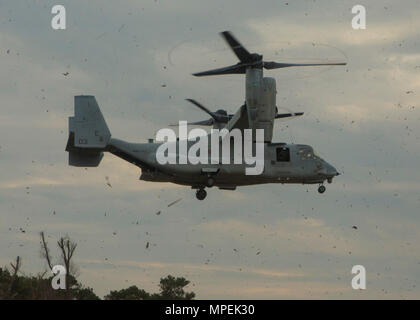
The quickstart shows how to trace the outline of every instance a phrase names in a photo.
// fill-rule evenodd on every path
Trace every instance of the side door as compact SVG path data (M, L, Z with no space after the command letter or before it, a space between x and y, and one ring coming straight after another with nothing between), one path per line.
M276 166L277 167L283 167L287 168L290 167L291 161L291 155L290 148L286 145L282 146L275 146L274 150L274 154L271 161L272 165Z

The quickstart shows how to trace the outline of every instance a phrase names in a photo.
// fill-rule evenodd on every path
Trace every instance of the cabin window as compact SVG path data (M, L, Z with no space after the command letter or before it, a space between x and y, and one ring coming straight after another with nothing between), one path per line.
M289 162L290 160L290 153L289 148L285 147L280 147L276 149L276 158L277 162Z

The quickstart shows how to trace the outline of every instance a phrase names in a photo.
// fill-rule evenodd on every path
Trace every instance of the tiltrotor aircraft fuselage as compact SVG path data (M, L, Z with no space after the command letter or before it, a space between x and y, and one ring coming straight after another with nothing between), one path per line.
M94 96L75 96L75 116L69 118L69 137L66 149L69 153L69 165L81 167L98 167L104 152L109 152L141 168L141 180L156 182L169 182L189 186L196 190L196 197L202 201L206 196L205 188L216 187L227 190L234 190L240 186L273 183L319 184L318 192L325 192L324 181L331 183L333 178L339 174L335 168L317 155L310 145L280 143L272 142L273 129L275 119L302 115L302 113L279 114L276 105L276 79L263 76L263 69L272 69L299 66L342 65L346 63L315 63L299 64L270 62L262 61L262 55L249 53L227 30L221 34L241 62L235 65L193 74L197 76L204 76L226 74L246 74L246 93L245 102L232 116L223 110L212 112L193 99L188 100L210 115L211 119L189 124L194 125L209 125L219 129L224 128L230 132L237 128L241 133L246 129L263 129L263 137L264 169L260 175L245 175L246 164L222 163L222 160L206 164L178 164L160 164L155 155L162 144L151 141L147 143L130 143L112 137ZM178 150L182 141L178 140L173 142ZM196 141L186 141L188 148ZM210 136L208 153L211 153ZM234 154L233 148L229 154Z

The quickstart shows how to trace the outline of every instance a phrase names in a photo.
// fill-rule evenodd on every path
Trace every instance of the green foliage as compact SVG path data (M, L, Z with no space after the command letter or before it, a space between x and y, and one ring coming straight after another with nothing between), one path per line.
M191 282L182 277L178 277L176 278L170 275L165 278L161 278L159 287L161 291L160 295L160 299L171 300L191 300L195 297L195 293L193 292L186 293L183 288Z
M15 299L19 300L38 299L64 299L62 292L55 292L51 287L49 279L42 278L41 276L26 276L12 275L9 270L0 268L0 299Z
M84 287L80 288L74 293L74 299L79 300L100 300L100 298L94 293L93 289L88 287L86 288L82 288Z
M156 293L152 294L148 293L142 289L140 289L136 286L131 286L125 289L118 290L112 291L107 295L105 297L106 300L191 300L195 297L195 293L193 292L186 293L183 288L191 282L182 277L178 277L176 278L170 275L165 278L161 278L159 288L160 286L160 293Z
M81 300L101 300L94 292L92 288L85 287L73 277L70 278L71 287L69 291L63 290L54 290L51 285L51 277L44 277L44 275L31 276L19 275L13 275L9 270L0 268L0 300L9 300L13 299L22 300L60 300L64 299ZM103 299L110 300L151 300L155 299L168 300L192 300L195 296L195 292L185 292L183 288L191 282L182 277L174 277L170 275L160 279L160 293L151 294L133 285L125 289L111 291Z
M149 300L151 297L151 295L142 289L140 289L136 286L131 286L127 288L119 290L112 291L111 290L109 294L104 297L107 300Z
M92 288L86 287L79 283L74 275L76 273L72 269L73 263L72 258L76 248L78 245L67 236L60 238L57 244L60 250L62 259L65 266L66 273L65 278L66 282L66 286L64 290L59 289L55 290L52 286L52 277L51 273L45 272L36 276L30 275L24 275L20 270L22 259L18 256L15 262L10 264L12 272L5 268L0 268L0 300L9 300L13 299L26 300L55 300L59 299L78 300L101 300L94 292ZM190 300L195 297L195 293L191 292L188 293L183 290L190 282L182 277L174 277L169 275L165 278L160 278L160 293L151 294L133 285L125 289L110 291L110 293L104 297L107 300L149 300L154 299L177 300ZM40 232L42 257L46 259L49 269L53 269L49 247L46 241L44 232ZM46 278L46 274L51 275Z
M88 300L98 300L99 298L93 291L91 288L86 288L79 283L75 278L71 277L70 282L72 285L69 291L63 290L54 290L51 285L51 278L46 278L42 275L34 276L12 275L9 270L0 268L0 300L10 300L14 299L19 300L61 300L65 299Z

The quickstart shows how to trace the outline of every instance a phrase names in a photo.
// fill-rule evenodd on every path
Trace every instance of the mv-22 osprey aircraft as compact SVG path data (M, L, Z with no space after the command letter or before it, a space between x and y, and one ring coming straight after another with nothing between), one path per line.
M280 143L272 142L274 119L299 116L304 113L278 114L276 103L276 82L274 78L263 77L263 69L273 69L289 67L337 65L343 65L347 63L281 63L263 60L262 55L251 53L239 43L229 31L224 31L221 35L240 61L235 65L193 74L198 77L214 75L235 74L246 74L246 92L245 103L232 116L223 110L213 112L194 100L186 99L210 115L212 119L190 123L194 125L212 126L216 128L226 128L230 132L234 129L264 129L264 171L258 175L245 175L246 164L225 164L221 162L208 164L160 164L156 158L156 153L161 143L155 143L150 138L148 143L130 143L112 137L94 96L75 96L75 117L69 117L69 136L66 149L69 153L69 165L81 167L98 167L104 152L109 152L141 168L140 180L156 182L170 182L195 188L197 199L204 200L207 194L204 188L217 187L224 190L234 190L239 186L273 183L319 184L318 193L324 193L326 189L323 184L326 180L331 184L333 177L340 175L334 167L315 154L312 147L308 145ZM187 144L189 148L196 141L188 141ZM179 138L174 143L179 147L180 142Z

